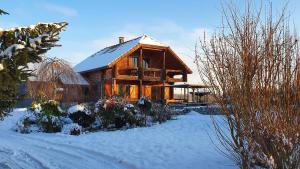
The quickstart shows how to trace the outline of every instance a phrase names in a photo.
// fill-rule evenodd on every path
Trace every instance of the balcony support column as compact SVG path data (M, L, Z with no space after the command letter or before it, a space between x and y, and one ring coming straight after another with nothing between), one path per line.
M142 96L142 79L144 79L144 74L142 62L143 62L143 50L141 47L140 52L140 54L138 58L138 77L139 81L138 88L138 98L141 98Z
M165 104L166 101L165 98L165 88L166 74L165 60L166 61L165 55L166 53L164 49L163 56L163 63L162 78L162 84L163 82L162 91L162 100Z

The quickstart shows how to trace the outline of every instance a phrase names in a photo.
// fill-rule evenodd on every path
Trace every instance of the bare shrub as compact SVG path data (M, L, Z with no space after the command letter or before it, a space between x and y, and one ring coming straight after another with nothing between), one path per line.
M296 35L291 31L286 13L284 8L279 17L275 17L272 12L272 6L270 5L266 8L261 8L257 11L253 6L252 1L247 1L243 13L234 5L230 4L223 8L224 23L219 31L212 35L208 42L205 37L200 43L202 51L196 53L196 59L202 80L206 85L213 86L210 90L216 101L221 107L225 123L225 127L215 119L214 124L219 140L226 150L225 154L234 159L241 168L253 168L257 167L268 168L278 168L282 169L289 168L295 169L300 168L300 139L299 135L300 127L299 123L300 111L300 79L299 58L298 41Z

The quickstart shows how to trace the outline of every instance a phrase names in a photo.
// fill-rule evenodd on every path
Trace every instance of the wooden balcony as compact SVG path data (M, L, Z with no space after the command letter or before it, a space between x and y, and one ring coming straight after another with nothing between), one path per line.
M166 72L166 81L169 82L182 82L186 81L185 78L186 80L186 75L184 71L180 70L173 70L167 69ZM176 77L179 75L181 77Z
M181 70L173 70L167 69L165 72L163 69L153 68L145 68L141 69L129 67L130 68L121 69L117 70L117 72L115 78L121 80L134 80L153 81L162 81L166 80L166 82L184 82L186 76L184 72ZM176 77L177 75L181 75L181 77Z
M116 75L116 79L123 80L138 80L138 68L132 67L128 67L130 68L121 69L117 70L118 73Z
M142 70L142 79L146 81L161 81L163 78L163 71L162 69L152 68L146 68Z

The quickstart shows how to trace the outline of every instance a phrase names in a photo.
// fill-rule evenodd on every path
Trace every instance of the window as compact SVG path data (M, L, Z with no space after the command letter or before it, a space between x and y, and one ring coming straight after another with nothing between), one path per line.
M131 60L131 67L138 67L138 58L136 57L132 57Z
M149 64L148 60L144 59L143 60L142 64L143 68L149 68Z
M130 86L128 85L122 84L118 84L118 95L122 97L126 97L130 96Z
M138 57L134 56L135 57L131 57L131 61L130 62L131 65L129 66L137 68L138 66ZM143 59L142 63L142 67L145 68L149 68L149 61L147 59Z

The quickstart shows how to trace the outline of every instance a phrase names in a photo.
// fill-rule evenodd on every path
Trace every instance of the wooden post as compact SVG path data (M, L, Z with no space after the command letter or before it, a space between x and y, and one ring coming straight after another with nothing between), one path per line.
M195 102L195 89L193 87L192 92L192 101Z
M162 99L165 103L165 86L166 74L165 59L165 51L164 49L163 56L163 63L162 78L161 77L163 85L162 88Z
M141 47L140 52L140 54L138 58L138 77L139 81L138 88L138 98L141 98L142 96L142 80L144 77L143 64L142 66L143 56L143 50Z
M166 78L166 72L167 74L166 69L165 65L166 67L165 62L166 62L165 53L166 53L164 49L163 56L163 65L162 78L165 82Z
M138 72L139 76L138 74L140 80L144 78L143 77L144 74L142 62L143 62L143 50L141 47L140 52L140 54L138 58Z
M112 71L112 76L113 78L117 78L118 76L118 70L117 66L113 66Z
M189 87L187 87L187 104L189 101Z
M112 93L111 93L113 97L116 93L115 92L116 90L116 86L117 88L116 83L116 79L114 78L112 78Z
M187 82L187 74L185 70L183 73L183 81L186 82Z
M138 98L141 98L142 96L142 80L139 80L138 91Z
M183 88L183 99L185 103L186 101L186 88Z
M100 98L103 99L104 99L104 90L105 92L104 87L104 82L102 79L100 82Z

